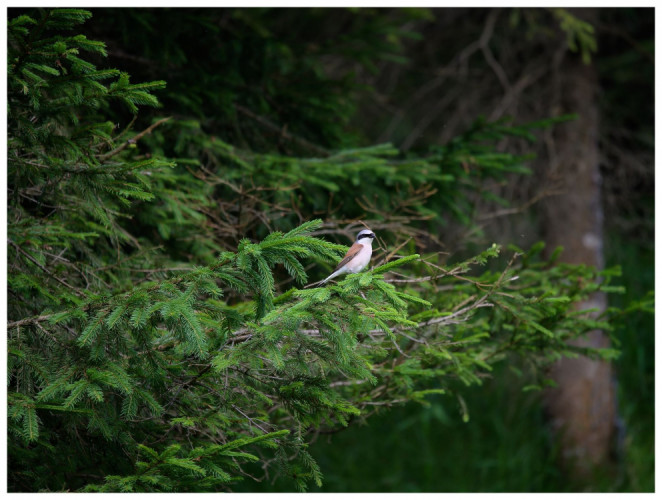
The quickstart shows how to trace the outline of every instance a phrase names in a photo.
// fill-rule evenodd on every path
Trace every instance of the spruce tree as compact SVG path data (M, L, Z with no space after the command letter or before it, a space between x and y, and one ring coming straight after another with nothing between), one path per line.
M609 329L609 323L573 311L572 305L599 289L606 291L616 270L601 271L540 259L541 245L528 250L493 246L466 260L446 263L438 252L419 252L415 240L435 238L429 230L441 209L463 215L476 174L465 165L476 165L484 177L525 170L522 157L495 152L494 145L504 134L530 136L530 128L481 121L465 134L422 157L404 157L391 144L296 155L233 144L209 133L195 121L153 113L143 129L133 129L141 115L160 106L157 96L167 85L163 80L132 84L126 71L99 68L91 61L106 54L104 44L75 33L91 14L81 9L55 9L15 16L8 23L8 420L9 490L14 491L227 491L237 482L284 476L298 489L323 482L323 474L306 449L312 435L363 421L378 409L442 394L463 401L448 381L480 384L497 362L515 363L532 371L541 387L546 383L542 367L564 355L614 356L614 351L580 349L567 341L593 328ZM308 290L302 286L331 269L346 251L349 240L331 241L326 235L350 234L361 224L314 217L334 195L360 184L364 198L350 199L344 213L371 212L370 224L382 239L369 270ZM118 105L135 118L117 125Z

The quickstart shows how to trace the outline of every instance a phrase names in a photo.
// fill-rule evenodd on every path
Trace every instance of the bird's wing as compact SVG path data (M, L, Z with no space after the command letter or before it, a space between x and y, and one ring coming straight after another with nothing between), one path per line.
M338 270L352 260L361 249L363 249L363 245L361 243L355 242L350 248L344 257L337 266L334 272Z

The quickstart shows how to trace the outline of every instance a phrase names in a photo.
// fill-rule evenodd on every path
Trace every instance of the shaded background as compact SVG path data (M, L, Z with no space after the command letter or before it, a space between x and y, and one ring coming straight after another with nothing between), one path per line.
M449 141L479 120L508 119L517 124L577 113L576 119L541 131L533 147L516 138L503 140L499 150L531 154L532 175L486 185L470 213L443 214L439 237L444 250L461 257L494 241L526 247L543 238L552 246L580 241L575 223L589 220L581 211L558 212L569 192L600 205L591 220L600 244L588 264L623 267L625 294L611 298L613 306L626 306L653 289L653 159L654 9L92 9L94 16L84 27L89 37L107 42L108 60L99 65L126 69L135 81L166 79L168 89L158 94L164 108L157 113L198 121L203 131L244 149L310 157L326 150L390 142L407 154L423 153ZM541 394L524 391L505 365L480 388L462 389L471 420L464 424L457 403L438 398L428 407L411 406L385 410L363 425L332 435L320 435L310 450L326 476L322 491L648 491L654 490L653 359L653 317L640 314L629 317L615 334L623 353L607 376L618 411L608 421L608 454L603 453L603 474L588 478L564 462L565 445L551 429L555 416ZM577 159L592 158L588 184L576 183ZM187 144L172 144L171 157L186 152ZM130 113L116 108L117 121L130 121ZM289 486L261 483L264 492ZM150 121L150 113L141 113L139 120ZM244 489L254 491L256 484L245 484Z

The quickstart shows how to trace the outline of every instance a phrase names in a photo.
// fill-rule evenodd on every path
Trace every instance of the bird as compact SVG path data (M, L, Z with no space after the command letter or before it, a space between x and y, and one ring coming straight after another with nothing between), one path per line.
M370 229L364 229L359 232L354 243L343 258L339 263L333 273L317 284L322 285L336 276L347 273L357 273L363 270L369 264L372 253L372 242L376 235Z

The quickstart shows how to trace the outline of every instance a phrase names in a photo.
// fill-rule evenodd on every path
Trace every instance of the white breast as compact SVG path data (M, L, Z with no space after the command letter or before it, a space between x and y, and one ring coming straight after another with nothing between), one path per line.
M353 259L345 265L347 272L352 273L357 273L363 270L367 266L370 261L372 250L371 245L367 245L363 244L363 248L359 251Z

